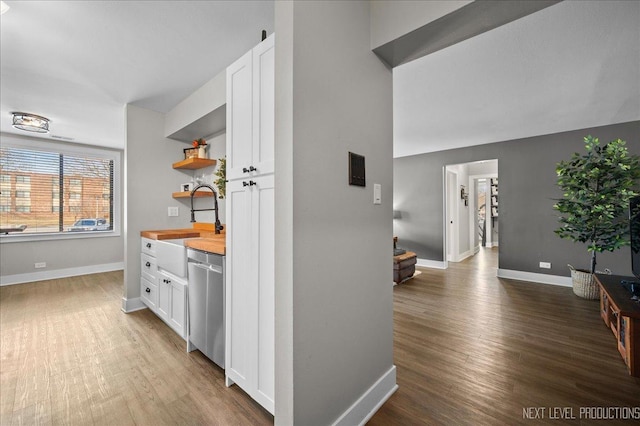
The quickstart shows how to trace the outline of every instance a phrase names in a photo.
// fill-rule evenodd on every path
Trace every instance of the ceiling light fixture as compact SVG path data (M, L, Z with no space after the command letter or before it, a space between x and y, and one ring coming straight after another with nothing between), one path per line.
M12 112L13 118L13 127L23 130L32 132L43 133L49 133L49 123L51 121L47 118L33 114L20 112Z
M0 1L0 14L2 14L6 13L9 9L10 8L4 1Z

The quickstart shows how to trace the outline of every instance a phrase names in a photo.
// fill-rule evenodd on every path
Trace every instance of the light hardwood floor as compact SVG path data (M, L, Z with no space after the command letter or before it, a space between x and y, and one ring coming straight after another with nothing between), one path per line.
M0 288L0 331L1 335L0 360L0 425L14 424L131 425L249 425L272 424L273 417L247 396L236 386L225 388L223 371L197 351L186 354L186 343L148 309L125 315L120 309L123 286L122 271L4 287Z
M370 421L369 425L492 425L537 424L536 420L523 420L523 407L572 407L575 416L582 406L640 406L640 380L629 376L615 348L615 339L599 318L597 302L580 300L567 288L496 279L496 252L495 248L459 264L454 264L446 271L422 269L419 276L394 288L394 352L400 388ZM127 315L121 312L122 272L114 272L0 288L0 424L151 425L161 424L270 425L274 419L236 386L225 388L223 371L198 352L186 354L184 341L147 309ZM544 422L561 425L564 421L548 419L548 410Z

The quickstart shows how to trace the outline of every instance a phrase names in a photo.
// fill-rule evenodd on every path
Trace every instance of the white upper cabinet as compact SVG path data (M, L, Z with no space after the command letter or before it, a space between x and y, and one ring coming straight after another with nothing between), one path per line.
M274 49L274 35L272 35L227 68L227 109L226 113L227 149L227 179L231 180L264 174L272 173L274 169L274 104L275 100Z

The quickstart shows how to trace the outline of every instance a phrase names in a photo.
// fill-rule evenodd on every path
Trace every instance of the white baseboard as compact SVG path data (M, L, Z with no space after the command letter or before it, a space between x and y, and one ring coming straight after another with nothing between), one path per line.
M130 313L136 311L147 308L147 307L142 301L140 297L129 299L122 297L122 311L126 313Z
M75 276L106 272L120 270L124 269L124 262L115 262L117 263L104 264L54 270L38 271L38 272L0 276L0 286L19 284L45 280L64 278Z
M445 269L445 263L442 261L435 261L426 259L422 259L418 258L417 261L416 265L422 267L440 269Z
M572 282L571 277L560 276L544 274L528 272L514 270L498 269L497 274L498 277L503 278L544 284L548 284L568 287L572 287Z
M350 426L357 425L361 426L365 424L391 396L398 388L396 381L396 368L394 364L388 371L384 374L352 405L339 417L333 425L336 426Z
M474 255L475 253L472 251L474 250L468 250L458 255L456 262L460 262Z

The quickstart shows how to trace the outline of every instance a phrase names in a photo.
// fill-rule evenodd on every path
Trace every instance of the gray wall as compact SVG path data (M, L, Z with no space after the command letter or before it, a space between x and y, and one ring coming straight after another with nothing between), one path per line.
M140 232L144 230L186 228L191 228L188 199L178 200L172 198L172 193L178 191L180 184L191 180L192 172L184 172L172 169L172 164L184 158L182 150L188 145L164 137L164 114L127 104L126 121L127 134L126 139L125 170L126 187L125 192L126 201L125 214L125 299L134 299L140 297ZM168 206L179 206L180 217L168 217L167 210Z
M15 275L51 272L66 270L62 275L87 273L93 270L105 270L103 266L121 264L123 260L123 239L122 232L119 236L105 237L85 238L24 242L3 242L0 248L0 276L6 277ZM35 262L46 262L48 266L44 269L34 269ZM124 168L121 162L121 171ZM31 139L26 137L20 139Z
M584 152L583 137L589 134L599 138L602 143L617 138L625 139L630 152L640 155L640 121L625 123L489 144L394 159L394 208L403 212L402 220L397 222L394 230L401 242L401 246L416 252L419 258L437 261L443 261L443 224L442 169L446 165L498 158L500 190L499 245L499 268L503 269L566 276L570 275L566 264L584 268L588 266L589 257L585 246L558 238L553 231L558 225L556 212L552 208L554 202L561 194L556 185L555 167L558 161L569 158L573 152ZM610 268L615 274L631 275L629 247L625 247L617 252L599 254L598 269ZM540 261L552 262L552 270L540 269L538 265Z
M276 424L323 425L332 423L393 366L392 234L392 74L370 50L369 29L369 3L365 1L323 2L276 2L276 218L276 402ZM366 156L366 188L348 185L348 151ZM382 205L373 205L373 182L382 184Z
M371 5L371 48L373 49L395 40L413 31L463 7L472 2L467 0L442 0L438 1L392 0L372 0Z

